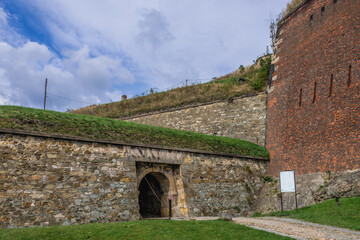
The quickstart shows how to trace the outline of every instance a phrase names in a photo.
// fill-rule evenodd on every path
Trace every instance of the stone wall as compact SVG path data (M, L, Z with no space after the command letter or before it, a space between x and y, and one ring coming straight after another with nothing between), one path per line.
M151 125L202 133L212 135L224 136L246 140L255 143L264 147L265 141L265 130L266 108L266 94L264 93L259 94L259 95L235 99L231 102L227 101L213 103L161 112L151 113L146 115L127 118L125 120Z
M356 170L341 172L334 172L314 173L298 175L296 177L296 185L298 205L300 207L311 205L319 202L337 197L343 198L345 197L360 196L360 169ZM279 178L274 178L272 181L265 184L259 197L260 199L257 211L264 213L279 211L281 210ZM283 193L283 204L284 210L291 210L295 209L295 197L294 193Z
M300 174L304 174L330 171L334 172L360 169L360 134L359 130L360 122L360 54L359 50L360 40L360 1L328 0L310 0L282 22L279 29L273 61L274 71L268 93L267 144L271 159L269 170L271 174L276 175L283 170L294 170Z
M65 225L69 224L97 222L107 222L134 219L138 219L138 208L136 198L136 185L135 166L133 162L127 161L125 154L124 147L103 144L79 142L47 138L1 134L0 139L1 168L0 175L0 219L1 227L11 227L60 224Z
M189 216L219 216L225 210L231 212L232 216L250 216L255 212L259 198L259 195L264 183L263 177L267 172L267 166L266 162L255 160L248 160L235 158L219 157L215 156L211 157L206 157L200 155L191 157L185 159L182 165L183 180L189 208Z
M110 222L139 219L139 182L149 173L158 179L162 189L161 201L166 203L169 196L173 195L173 216L212 216L229 210L238 215L246 215L254 212L263 183L262 176L266 174L268 160L227 155L215 155L211 153L167 149L152 147L136 146L82 139L78 139L29 133L12 133L1 131L0 136L0 227L37 226L79 224L94 222ZM161 208L161 216L166 216L166 205Z

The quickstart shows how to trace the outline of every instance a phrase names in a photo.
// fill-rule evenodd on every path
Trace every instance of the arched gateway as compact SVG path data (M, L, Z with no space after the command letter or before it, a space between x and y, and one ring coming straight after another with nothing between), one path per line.
M172 216L183 216L187 214L187 208L184 203L185 198L183 188L182 179L181 181L179 166L166 164L142 163L136 163L137 171L138 188L139 211L142 218L157 217L169 217L169 198L171 195L172 201ZM182 205L178 203L182 201ZM177 193L180 189L180 194Z
M166 176L160 173L148 173L141 181L139 187L139 205L140 209L139 210L140 214L143 218L152 217L160 217L164 215L164 210L168 209L168 205L169 187L169 181Z

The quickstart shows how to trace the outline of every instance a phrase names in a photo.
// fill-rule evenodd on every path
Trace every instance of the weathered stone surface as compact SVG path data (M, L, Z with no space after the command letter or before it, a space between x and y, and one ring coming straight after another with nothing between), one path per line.
M316 173L296 175L296 183L298 206L302 207L314 204L321 201L337 197L348 197L360 195L360 170L353 170L355 171L339 172ZM259 205L257 211L264 213L276 211L281 211L280 192L280 187L279 180L275 178L272 182L267 182L264 187L260 195ZM290 210L295 209L295 198L294 193L283 193L283 202L284 210Z
M146 116L132 118L126 120L140 123L171 128L196 132L212 135L225 136L246 140L262 146L265 144L265 130L266 108L266 94L262 93L258 95L250 97L235 99L231 104L227 101L221 102L178 110L167 112L150 114Z
M187 203L189 207L189 214L191 217L200 216L212 216L216 215L220 217L223 211L229 211L234 216L241 216L250 215L254 213L256 209L258 201L258 197L263 185L262 175L266 175L267 169L267 162L254 160L218 157L206 157L199 155L197 156L192 156L191 159L186 159L181 168L183 177L184 187L187 198Z
M118 184L123 180L125 184L122 188L132 188L136 186L136 177L122 178L125 171L135 171L135 163L130 161L123 157L123 148L115 146L53 139L29 137L6 134L1 136L0 145L0 161L2 173L0 179L0 206L1 210L0 217L7 216L7 218L0 223L1 227L47 225L62 224L87 223L96 219L97 222L130 220L132 216L138 217L137 201L131 194L123 195L119 198L116 194L119 190ZM118 206L118 212L131 211L130 215L115 216L107 214L114 206ZM127 199L126 205L120 202ZM115 193L111 197L108 193Z
M171 185L163 189L168 195L161 196L163 202L167 202L167 198L171 193L174 197L173 214L180 216L212 216L227 211L234 216L248 215L254 212L258 199L258 195L263 184L262 177L266 172L268 161L233 157L229 157L200 153L161 149L152 149L144 147L132 147L119 145L85 142L44 137L35 137L12 134L0 134L0 227L41 226L79 224L94 222L110 222L139 219L139 195L138 184L145 173L162 173ZM162 212L168 212L168 207L164 205ZM144 167L137 170L139 164Z

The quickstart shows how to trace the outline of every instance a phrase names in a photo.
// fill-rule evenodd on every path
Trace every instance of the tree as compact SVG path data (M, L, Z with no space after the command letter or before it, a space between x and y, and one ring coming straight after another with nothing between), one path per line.
M284 15L284 11L282 11L277 17L276 19L271 19L270 22L270 27L269 25L270 32L271 46L274 53L274 51L275 43L276 39L278 24L278 22L282 19Z

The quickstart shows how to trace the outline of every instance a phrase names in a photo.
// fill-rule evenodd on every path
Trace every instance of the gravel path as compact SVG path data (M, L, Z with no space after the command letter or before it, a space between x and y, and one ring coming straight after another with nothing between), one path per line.
M287 218L280 218L270 217L254 218L237 217L233 218L234 222L254 228L282 235L291 237L295 239L303 239L326 240L360 240L360 232L341 228L333 227L311 223L301 221Z

